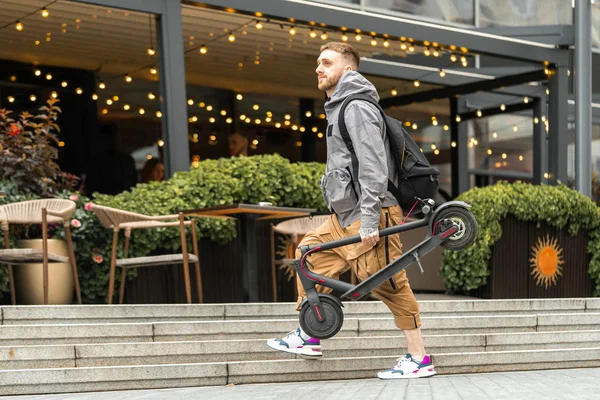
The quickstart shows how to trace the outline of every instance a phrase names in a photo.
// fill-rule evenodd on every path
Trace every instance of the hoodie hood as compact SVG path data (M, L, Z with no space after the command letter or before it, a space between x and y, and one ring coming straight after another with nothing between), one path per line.
M329 111L338 106L343 102L346 97L353 94L363 94L369 96L377 102L379 102L380 98L374 85L365 78L357 71L346 71L340 78L334 92L330 98L326 101L325 106L326 111Z

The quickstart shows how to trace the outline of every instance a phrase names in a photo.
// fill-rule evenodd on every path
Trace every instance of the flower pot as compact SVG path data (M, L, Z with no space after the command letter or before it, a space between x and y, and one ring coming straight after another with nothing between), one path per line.
M15 288L18 304L33 305L39 305L44 304L43 281L43 263L27 264L13 265L15 281ZM72 304L74 289L74 280L71 265L68 263L48 263L48 304ZM66 241L55 239L48 239L48 252L64 256L68 256L68 249ZM27 248L42 249L42 239L17 240L17 247L22 248Z

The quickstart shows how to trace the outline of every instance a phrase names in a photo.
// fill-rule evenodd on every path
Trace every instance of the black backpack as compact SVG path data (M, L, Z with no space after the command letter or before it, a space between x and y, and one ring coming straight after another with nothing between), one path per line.
M339 114L338 125L343 139L351 155L352 161L352 179L357 181L358 173L358 162L351 139L346 126L344 118L345 109L352 100L362 100L370 103L377 107L383 116L392 156L397 167L399 185L397 186L388 179L388 191L394 196L405 213L410 211L414 207L416 197L423 199L435 197L439 186L439 170L431 166L423 153L407 131L403 127L401 122L386 115L378 103L366 95L355 94L345 99Z

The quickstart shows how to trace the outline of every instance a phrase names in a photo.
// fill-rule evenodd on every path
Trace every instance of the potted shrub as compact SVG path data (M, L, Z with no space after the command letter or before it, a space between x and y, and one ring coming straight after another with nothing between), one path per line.
M469 294L487 298L560 297L600 296L600 210L592 200L562 184L557 186L535 185L519 182L514 183L500 182L491 186L469 190L457 198L469 202L479 225L476 241L467 249L457 252L445 251L441 268L448 292Z
M57 99L50 98L37 115L25 112L13 117L12 112L5 109L0 109L0 150L2 154L0 161L0 180L5 182L3 186L8 190L4 203L34 198L53 197L66 188L73 188L75 177L62 173L57 163L59 139L57 135L59 131L57 121L60 110ZM41 264L23 264L14 266L16 292L22 304L41 304L43 300L42 272ZM55 263L50 270L49 302L56 304L71 302L74 284L70 264ZM26 227L15 225L11 233L17 247L32 248L41 248L41 229L37 226ZM66 243L60 236L61 228L51 227L50 231L49 252L61 255L68 255Z

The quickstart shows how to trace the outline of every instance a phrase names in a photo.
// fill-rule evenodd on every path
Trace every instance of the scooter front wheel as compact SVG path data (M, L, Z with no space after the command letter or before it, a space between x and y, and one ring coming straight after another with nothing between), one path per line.
M324 296L319 296L321 306L318 311L325 320L319 321L317 311L306 302L300 312L299 321L300 325L304 332L314 338L325 339L332 337L339 332L343 324L344 317L342 309L335 300Z

